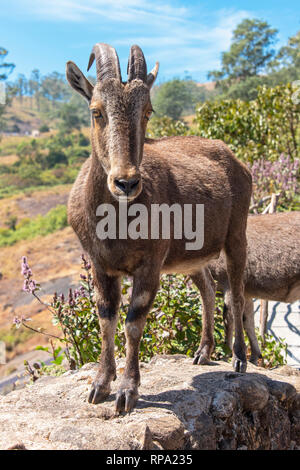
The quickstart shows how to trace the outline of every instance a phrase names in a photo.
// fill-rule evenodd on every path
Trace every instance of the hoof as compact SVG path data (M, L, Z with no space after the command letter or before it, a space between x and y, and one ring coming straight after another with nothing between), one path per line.
M110 393L110 389L105 389L103 386L95 384L92 385L92 388L88 398L88 402L92 404L97 404L103 401L108 397Z
M194 357L193 364L206 365L210 365L211 363L210 359L211 353L213 349L213 343L212 345L204 344L204 345L199 347L199 348L196 352Z
M204 353L199 352L198 354L197 352L194 358L193 363L195 365L208 365L210 364L210 360Z
M247 362L245 361L243 361L237 358L234 358L233 363L233 368L235 372L238 372L242 373L246 372L247 366Z
M123 411L128 412L130 412L135 406L139 397L137 389L133 388L120 388L117 393L116 397L115 406L115 410L119 413Z

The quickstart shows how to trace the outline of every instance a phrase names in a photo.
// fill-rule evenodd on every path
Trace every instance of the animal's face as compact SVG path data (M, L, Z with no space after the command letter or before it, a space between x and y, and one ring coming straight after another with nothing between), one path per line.
M107 62L117 60L115 50L106 45L102 46L92 50L101 54L97 62L97 82L94 88L72 62L67 63L67 77L71 85L88 100L91 113L91 131L92 147L95 157L99 160L107 175L107 184L112 195L116 198L132 200L138 196L142 189L142 182L139 169L143 155L143 148L147 124L152 112L150 97L150 89L156 77L158 66L148 76L146 72L146 66L142 52L137 46L133 46L129 62L129 79L127 83L122 83L120 73L118 61L113 64L111 72L107 74ZM103 64L103 50L106 53ZM105 73L101 75L101 67Z
M140 80L134 80L124 85L115 79L110 79L95 86L90 106L92 118L92 125L91 132L93 149L108 176L108 188L116 198L126 195L130 199L134 198L141 192L142 184L139 168L143 154L143 147L147 123L152 111L148 86Z

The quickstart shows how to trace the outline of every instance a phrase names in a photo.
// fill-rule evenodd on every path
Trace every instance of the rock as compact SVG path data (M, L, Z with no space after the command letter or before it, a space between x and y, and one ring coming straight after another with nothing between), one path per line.
M211 407L211 411L214 416L218 418L227 418L233 414L233 412L237 405L237 398L236 396L225 391L221 391L216 393L213 399Z
M258 380L250 374L244 374L242 377L234 378L229 386L227 384L226 389L234 391L238 397L238 401L242 407L244 411L252 411L259 410L263 409L266 405L268 401L269 397L269 392L267 386L259 380Z
M104 403L92 405L87 402L90 386L96 374L97 364L87 364L78 371L70 371L59 377L43 377L34 384L0 397L0 449L18 448L33 449L80 449L143 450L235 449L244 450L267 449L300 449L300 413L299 374L280 375L280 371L270 371L250 365L246 374L233 373L230 364L221 361L207 365L193 365L191 359L181 355L171 356L156 356L151 362L142 364L140 396L136 409L129 414L115 414L114 401L124 368L124 360L117 361L118 378L112 385L112 393Z

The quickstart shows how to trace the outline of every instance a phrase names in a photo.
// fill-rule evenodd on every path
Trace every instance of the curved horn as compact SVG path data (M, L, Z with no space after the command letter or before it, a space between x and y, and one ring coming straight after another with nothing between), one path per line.
M101 43L96 43L93 48L90 57L87 70L89 70L93 63L96 58L97 81L101 81L111 78L115 78L121 81L121 74L119 60L116 52L114 48L107 44Z
M159 62L156 62L155 66L154 67L151 71L147 76L147 83L149 87L150 89L156 79L158 73L159 67Z
M135 79L139 79L146 82L147 76L147 68L146 63L143 52L139 46L135 45L131 47L127 70L128 78L128 82L129 82Z

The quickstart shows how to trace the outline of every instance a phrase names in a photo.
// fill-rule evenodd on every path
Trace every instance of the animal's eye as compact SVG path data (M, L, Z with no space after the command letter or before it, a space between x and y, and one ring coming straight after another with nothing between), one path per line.
M94 118L99 119L103 117L103 116L99 110L92 110L92 114Z
M152 110L148 110L145 115L145 119L149 120L151 116L153 111Z

